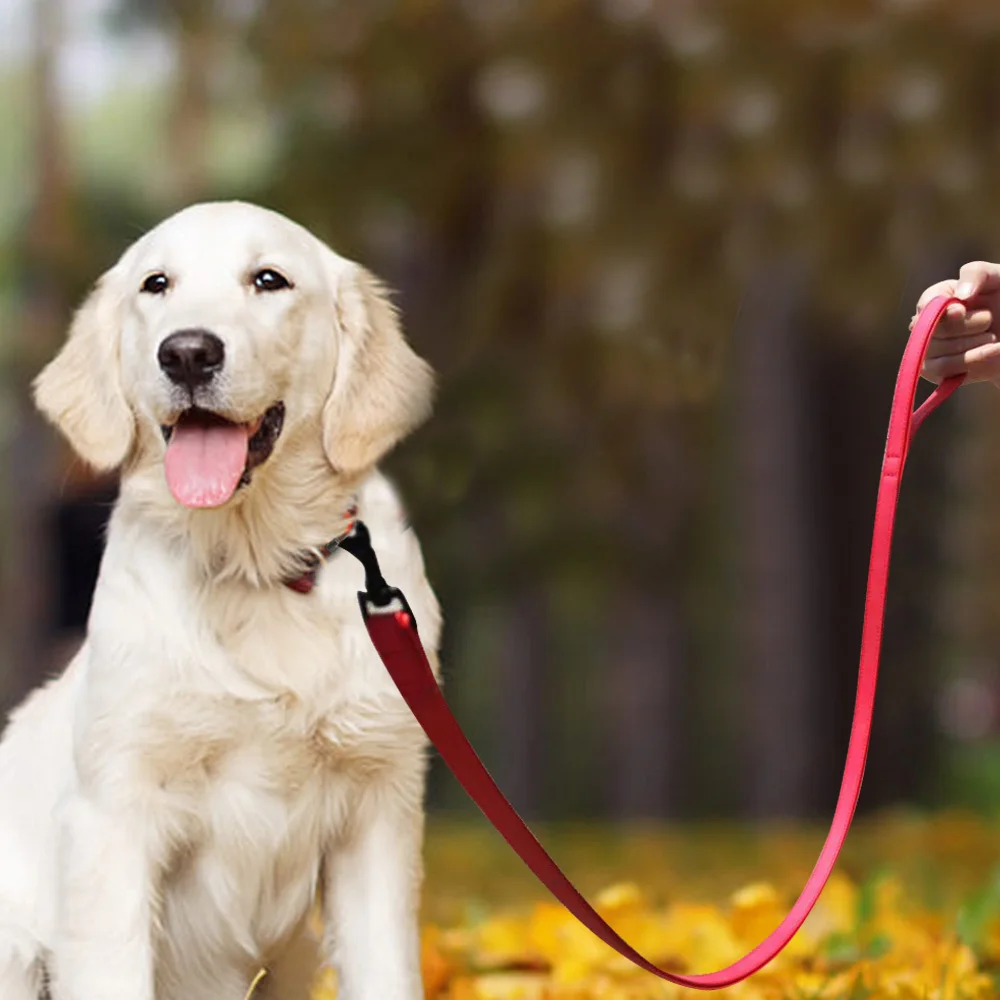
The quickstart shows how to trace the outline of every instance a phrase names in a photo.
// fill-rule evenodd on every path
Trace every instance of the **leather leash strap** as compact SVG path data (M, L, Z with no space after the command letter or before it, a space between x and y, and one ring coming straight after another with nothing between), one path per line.
M555 897L600 939L639 967L673 984L700 989L716 989L735 984L762 968L785 947L804 922L829 878L848 832L861 789L871 728L884 619L892 537L902 475L911 440L924 419L958 388L965 376L945 380L914 413L913 405L926 347L946 307L958 299L939 297L928 304L915 325L906 348L896 384L878 494L867 589L856 701L844 773L831 827L814 868L798 899L780 925L750 953L721 971L686 976L662 970L629 946L599 915L556 865L494 782L452 714L436 682L418 635L416 623L403 595L383 581L364 525L358 522L354 533L340 544L365 563L367 591L358 596L370 638L405 701L446 764L493 825Z

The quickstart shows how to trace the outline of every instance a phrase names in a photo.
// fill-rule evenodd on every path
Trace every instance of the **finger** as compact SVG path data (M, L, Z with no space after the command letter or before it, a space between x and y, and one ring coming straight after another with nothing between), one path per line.
M993 314L991 310L984 309L967 313L965 320L965 332L969 335L985 333L990 330L993 324Z
M967 316L967 309L963 304L952 303L945 311L935 332L935 337L957 337L964 336Z
M962 357L968 352L985 345L996 343L997 339L993 333L988 333L943 340L932 339L926 354L926 360L954 356Z
M957 279L946 279L930 286L922 293L917 302L917 310L918 314L932 299L942 295L951 297L955 294L955 290L958 283Z
M952 303L945 310L938 321L934 334L935 337L946 336L954 336L963 335L966 312L965 305L960 303ZM918 304L917 309L909 324L909 329L912 331L919 319L927 303L923 305ZM931 295L928 302L936 296Z
M980 368L992 363L1000 362L1000 343L991 343L973 348L965 352L962 356L967 368ZM977 375L982 374L977 371Z
M944 339L966 335L966 306L961 303L951 303L941 316L934 331L934 339ZM912 331L922 313L918 310L917 314L912 318L909 327Z
M954 293L960 299L967 300L978 295L1000 291L1000 265L983 261L974 261L963 265L959 273L959 280Z
M931 382L939 383L950 377L957 375L964 375L968 373L968 368L964 363L961 356L949 356L949 357L934 359L925 363L921 371L922 376Z
M962 304L954 304L949 306L939 323L934 335L934 340L947 340L979 334L989 331L993 324L993 313L989 310L977 310L971 313Z
M1000 344L993 343L975 348L960 355L951 355L931 360L925 363L922 370L923 376L934 383L950 377L968 373L975 381L994 377L1000 370Z

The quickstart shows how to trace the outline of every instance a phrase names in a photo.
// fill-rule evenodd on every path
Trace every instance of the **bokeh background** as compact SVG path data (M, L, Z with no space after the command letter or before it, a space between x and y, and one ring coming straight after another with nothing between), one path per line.
M28 383L59 343L74 303L137 235L192 200L246 197L284 212L383 276L396 291L410 337L441 375L436 415L386 463L403 490L448 619L444 660L449 698L497 779L527 816L543 819L817 818L832 811L851 713L875 491L894 379L917 294L970 259L1000 257L1000 6L993 0L197 0L0 0L0 704L9 708L80 642L114 481L91 479L31 410ZM963 806L994 813L1000 789L1000 388L967 387L921 432L904 486L876 722L862 808ZM453 779L434 768L431 807L460 815L472 809Z

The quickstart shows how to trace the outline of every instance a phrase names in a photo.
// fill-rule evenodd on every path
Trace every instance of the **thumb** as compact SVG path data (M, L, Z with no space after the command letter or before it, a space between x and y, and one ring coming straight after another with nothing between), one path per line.
M957 298L967 300L981 294L986 294L1000 291L1000 265L993 263L981 261L975 261L963 265L959 274L959 282L954 293Z

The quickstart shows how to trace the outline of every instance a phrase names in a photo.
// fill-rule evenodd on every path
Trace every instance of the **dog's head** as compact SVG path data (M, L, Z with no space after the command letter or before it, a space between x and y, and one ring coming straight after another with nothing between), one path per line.
M97 469L108 470L125 463L162 462L166 483L175 501L189 508L224 506L252 481L257 467L281 461L284 439L311 433L334 471L350 475L364 472L428 414L432 390L431 370L408 346L382 288L366 270L339 256L304 229L277 214L252 205L232 202L196 205L169 218L136 242L98 283L77 314L63 349L35 380L35 399L42 412L60 429L80 456Z

